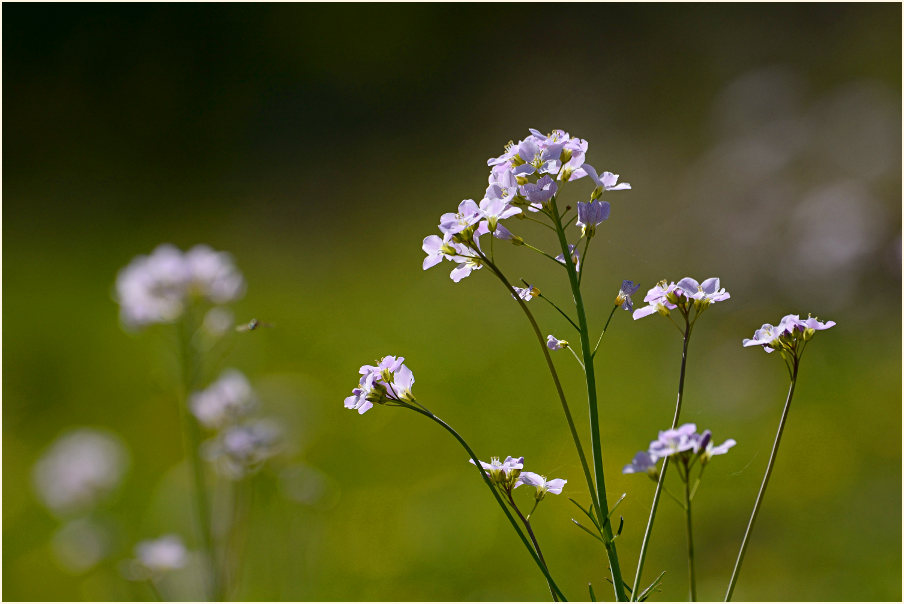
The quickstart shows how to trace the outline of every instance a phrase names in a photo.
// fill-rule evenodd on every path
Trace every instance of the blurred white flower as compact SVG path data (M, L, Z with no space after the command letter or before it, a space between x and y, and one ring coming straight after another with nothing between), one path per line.
M227 428L215 438L205 443L203 450L205 458L214 463L218 471L227 478L237 480L260 469L263 463L279 452L282 429L272 420L262 419Z
M151 324L172 322L181 316L190 298L199 298L214 304L224 304L239 298L244 292L245 282L228 253L215 251L205 245L196 246L184 254L171 244L159 245L149 256L138 256L118 274L116 282L116 298L121 307L121 319L125 325L135 328Z
M193 414L204 427L210 429L221 429L247 415L254 407L256 403L252 389L246 377L236 369L228 369L223 371L220 377L205 390L192 394L190 400L190 407Z
M141 568L154 575L182 568L188 563L188 552L180 537L176 535L166 535L154 540L148 540L138 543L135 549L136 561Z
M82 428L59 437L44 453L33 468L33 481L38 497L51 512L60 516L87 511L106 497L117 487L128 466L128 453L120 439L112 433L93 428Z

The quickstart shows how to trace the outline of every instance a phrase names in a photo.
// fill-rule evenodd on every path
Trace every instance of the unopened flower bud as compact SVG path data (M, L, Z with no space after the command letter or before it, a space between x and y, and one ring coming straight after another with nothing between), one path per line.
M519 236L513 236L511 239L513 245L518 246L523 246L525 243L523 239Z

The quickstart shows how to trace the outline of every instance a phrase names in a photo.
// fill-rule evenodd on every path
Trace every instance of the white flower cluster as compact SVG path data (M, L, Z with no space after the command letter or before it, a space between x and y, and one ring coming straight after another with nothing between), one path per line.
M33 467L33 481L38 497L49 510L59 516L68 516L86 512L109 496L119 484L128 466L128 453L121 440L112 433L92 428L82 428L61 436L45 452Z
M245 283L228 253L215 251L206 245L198 245L184 253L172 245L164 244L159 246L148 256L138 256L118 274L116 282L116 297L121 309L121 319L125 325L135 328L157 323L168 323L178 319L192 299L199 299L215 305L226 304L239 298L244 293Z
M190 410L205 429L217 431L213 438L204 443L202 452L221 474L230 479L238 480L260 468L263 463L278 452L281 438L281 430L275 422L265 419L254 419L250 417L257 405L256 397L246 377L236 369L226 369L219 378L204 390L190 395Z

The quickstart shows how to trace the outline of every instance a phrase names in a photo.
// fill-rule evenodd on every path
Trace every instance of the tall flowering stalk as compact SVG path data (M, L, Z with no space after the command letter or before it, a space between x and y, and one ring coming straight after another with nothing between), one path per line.
M635 320L658 313L668 318L676 327L682 335L683 343L676 404L671 427L674 431L678 423L682 406L686 370L688 347L693 328L701 314L713 303L730 299L730 294L720 287L720 281L717 277L704 280L702 284L689 276L676 283L668 283L665 279L649 290L644 299L648 305L634 311L633 316ZM670 460L666 457L659 475L648 522L644 533L632 593L635 600L638 595L642 574L654 523ZM690 497L688 493L687 510L687 524L689 569L691 598L695 599L692 534L690 515ZM677 311L683 321L683 327L674 321L673 311Z
M180 361L181 385L178 404L182 421L184 438L192 472L194 504L200 538L208 568L207 579L210 598L218 600L223 598L225 586L217 563L211 521L211 511L201 454L201 427L190 409L192 393L198 388L202 375L202 352L199 344L202 327L222 322L224 315L231 324L231 319L221 306L242 297L245 289L244 279L235 267L229 254L215 251L205 245L199 245L184 253L173 246L164 244L158 247L148 256L138 256L118 274L116 282L116 298L120 305L120 316L124 326L130 329L138 329L157 324L175 324L179 343L178 350ZM226 333L224 328L216 336Z
M766 323L754 333L754 337L743 341L744 347L761 346L768 353L778 350L789 372L790 383L788 392L766 470L751 513L729 583L724 601L730 601L733 594L748 545L750 536L765 494L773 469L797 381L801 358L806 347L817 331L828 329L835 325L834 321L821 322L811 316L806 319L800 319L799 315L785 315L776 327Z

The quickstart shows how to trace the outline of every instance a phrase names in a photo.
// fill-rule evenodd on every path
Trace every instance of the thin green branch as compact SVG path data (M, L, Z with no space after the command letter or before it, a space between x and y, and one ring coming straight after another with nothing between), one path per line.
M469 455L480 474L509 521L545 577L555 596L559 597L561 601L567 601L565 597L552 578L543 562L523 533L487 473L479 463L480 459L463 438L447 423L430 412L419 406L403 405L407 408L428 418L440 425L454 437Z
M772 472L794 392L798 374L800 356L797 356L786 401L765 473L748 523L726 593L725 602L730 601L738 579L739 573L749 542L749 538L763 500L765 492Z

